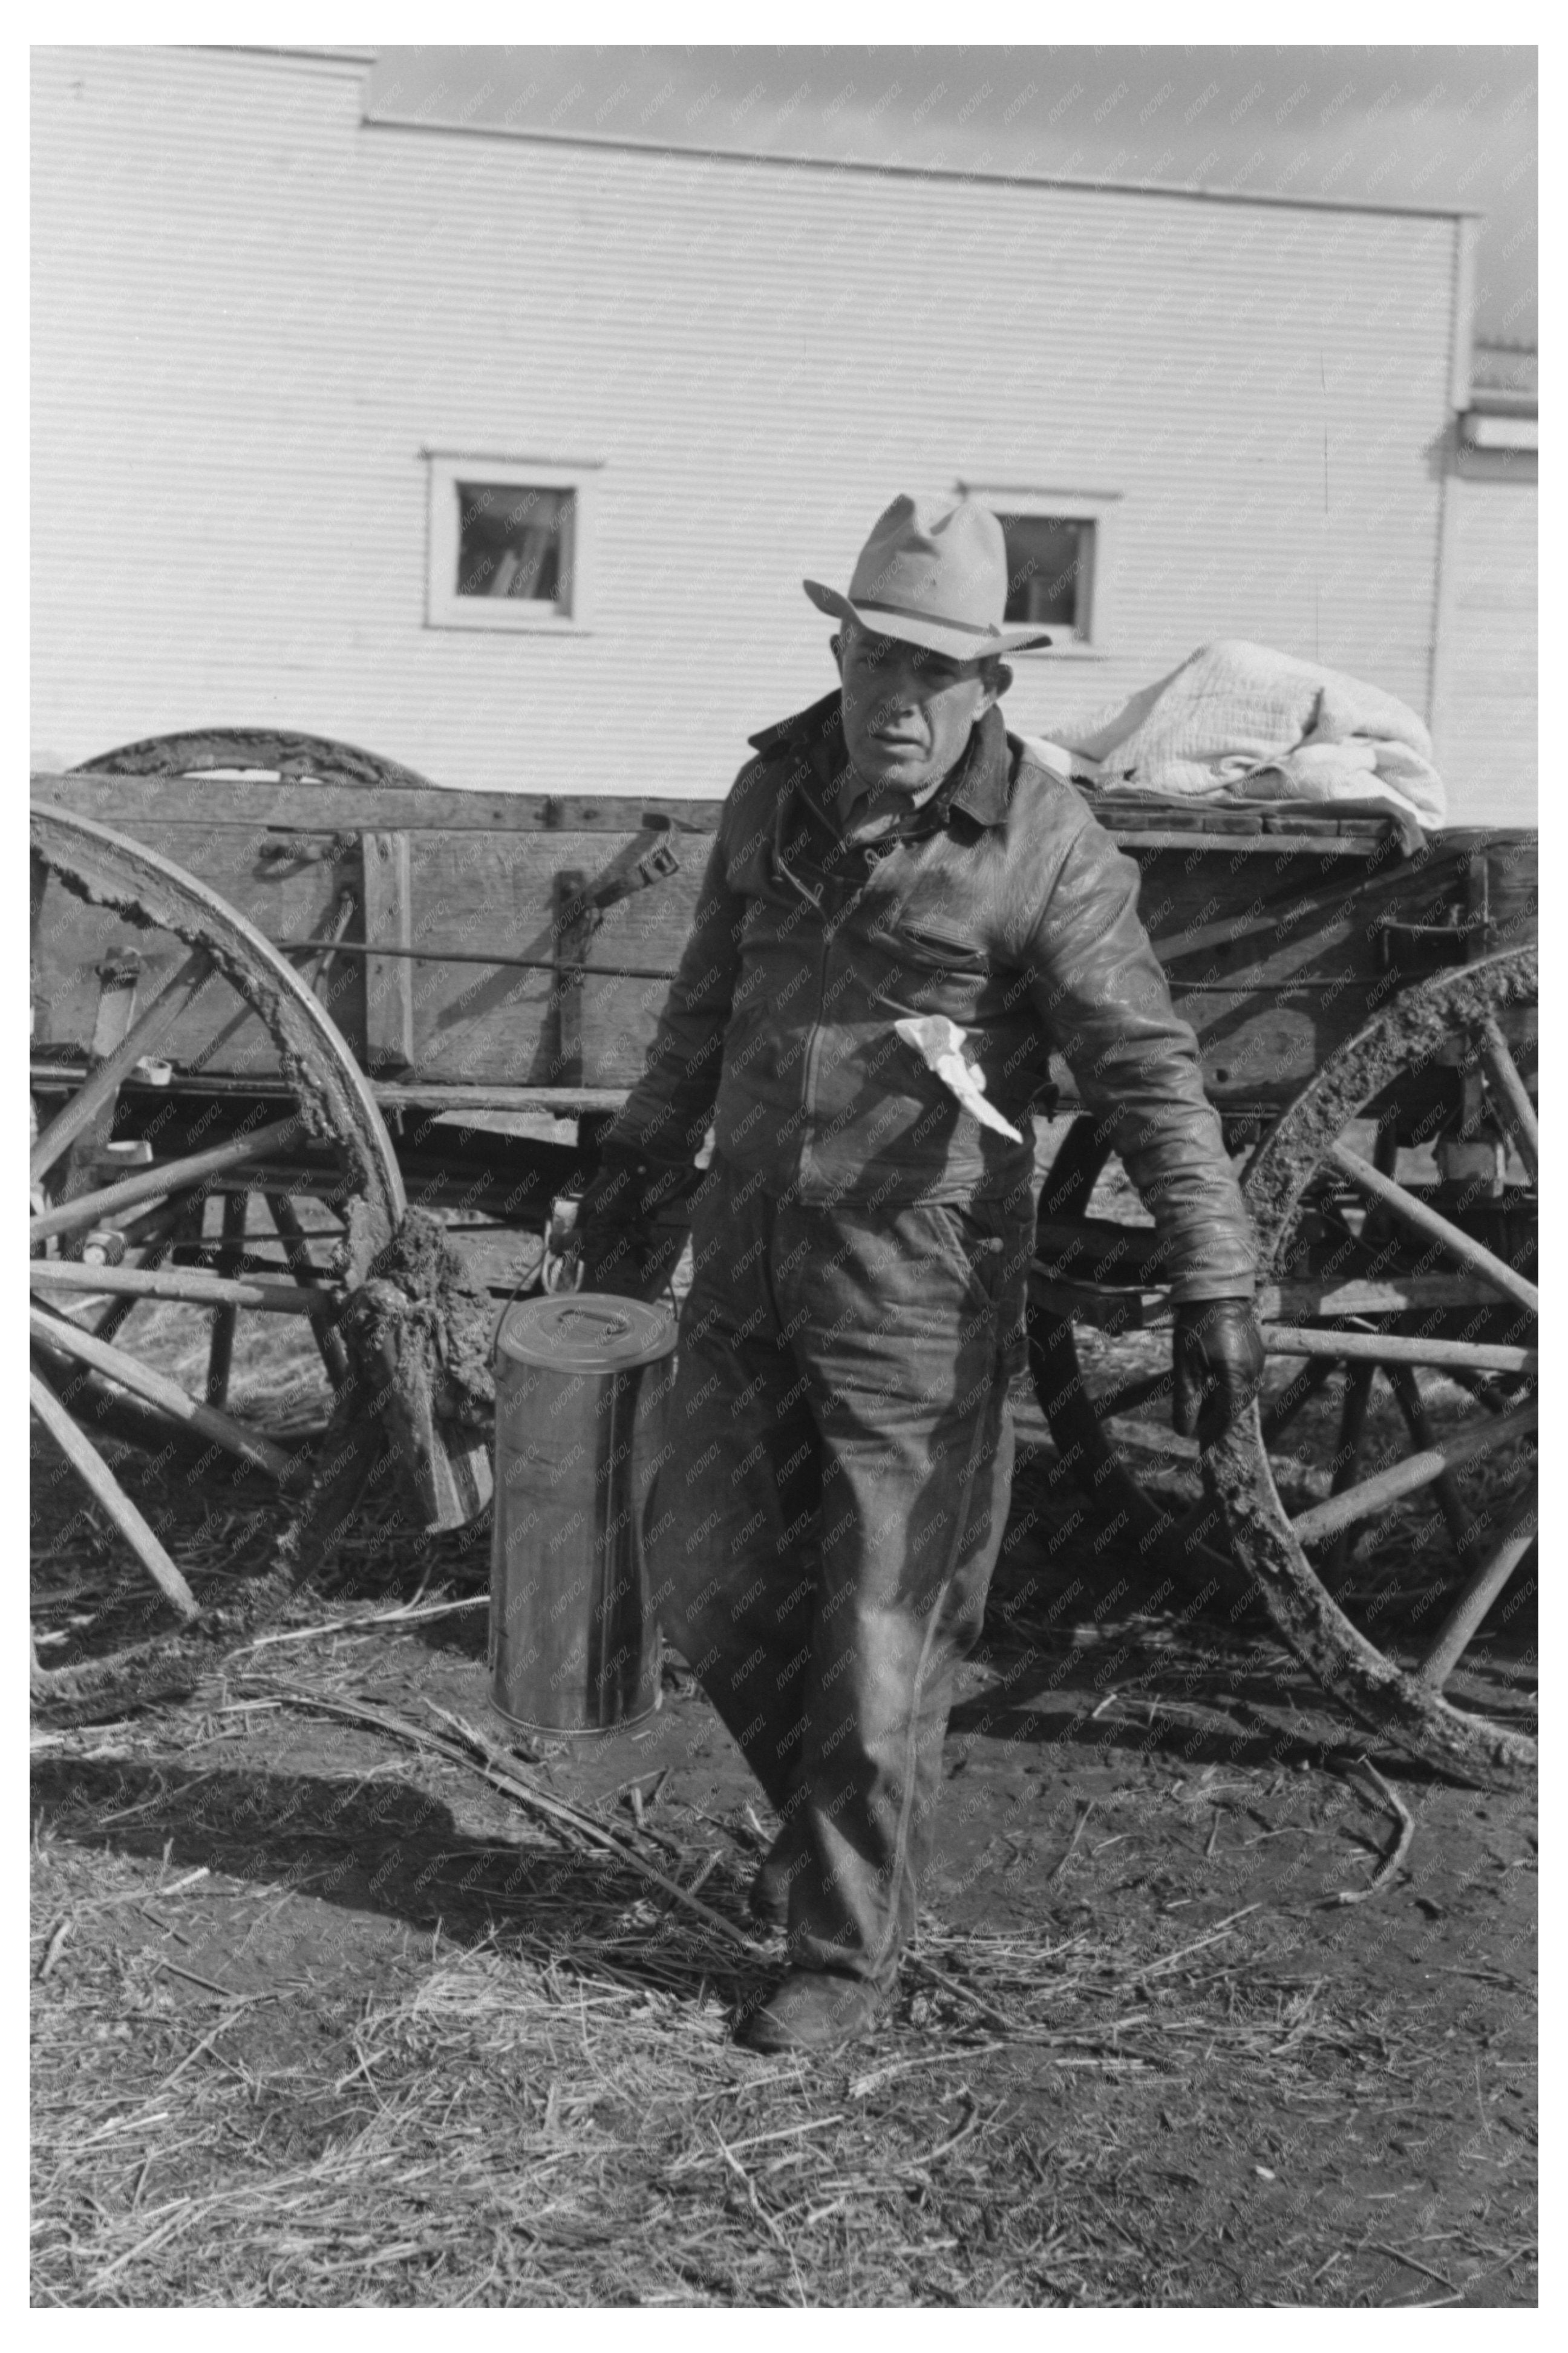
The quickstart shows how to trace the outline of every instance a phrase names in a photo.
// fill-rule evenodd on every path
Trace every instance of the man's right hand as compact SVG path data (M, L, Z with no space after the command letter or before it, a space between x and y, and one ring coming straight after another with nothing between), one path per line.
M650 1163L626 1147L610 1143L603 1148L598 1167L583 1194L567 1256L582 1269L582 1289L644 1299L653 1296L668 1275L679 1253L679 1233L655 1217L658 1209L688 1189L695 1171Z

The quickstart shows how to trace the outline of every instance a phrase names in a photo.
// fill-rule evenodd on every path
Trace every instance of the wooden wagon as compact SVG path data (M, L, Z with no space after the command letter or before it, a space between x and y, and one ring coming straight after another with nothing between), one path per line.
M372 1397L426 1525L458 1525L485 1503L484 1437L442 1318L459 1295L470 1313L536 1280L552 1208L591 1174L597 1136L633 1082L689 927L717 804L451 792L347 746L252 732L159 739L34 784L34 1407L184 1612L195 1607L176 1562L158 1559L61 1386L152 1445L179 1429L276 1475L329 1530L369 1466L348 1398ZM1170 1433L1159 1250L1090 1117L1073 1118L1042 1186L1030 1356L1041 1404L1097 1532L1116 1531L1200 1594L1253 1590L1289 1644L1356 1717L1461 1778L1505 1783L1532 1769L1534 1746L1478 1677L1476 1635L1535 1544L1536 837L1453 828L1415 848L1392 820L1100 799L1095 812L1143 869L1142 912L1202 1056L1260 1236L1270 1372L1259 1409L1205 1458ZM230 1411L227 1390L238 1315L307 1317L348 1439L336 1463ZM195 1398L137 1353L133 1316L150 1298L206 1321L205 1394ZM436 1306L409 1282L417 1211L469 1264Z

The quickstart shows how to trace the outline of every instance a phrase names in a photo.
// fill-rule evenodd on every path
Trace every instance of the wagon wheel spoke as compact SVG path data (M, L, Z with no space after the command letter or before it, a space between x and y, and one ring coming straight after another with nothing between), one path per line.
M134 1300L177 1302L211 1310L229 1305L302 1317L331 1317L336 1311L336 1298L321 1287L253 1276L223 1277L200 1268L163 1267L88 1266L72 1261L33 1261L29 1266L29 1285L37 1291L129 1296Z
M1477 1035L1481 1062L1491 1083L1492 1098L1501 1120L1509 1129L1532 1179L1539 1179L1539 1127L1536 1111L1499 1022L1489 1014L1478 1027Z
M1426 1454L1438 1449L1413 1369L1408 1364L1395 1363L1387 1366L1387 1375L1416 1453ZM1477 1527L1463 1502L1451 1470L1445 1468L1433 1483L1458 1554L1462 1558L1475 1541Z
M193 1221L199 1230L201 1205L189 1195L176 1195L144 1219L136 1221L126 1231L128 1241L132 1240L139 1266L150 1271L163 1264L178 1236L191 1229ZM95 1337L111 1341L141 1303L134 1293L116 1295L90 1326Z
M1338 1140L1329 1146L1328 1156L1336 1168L1404 1228L1448 1254L1497 1293L1534 1314L1539 1310L1539 1289L1458 1227Z
M1342 1400L1338 1442L1332 1455L1331 1493L1341 1494L1354 1488L1360 1468L1368 1410L1376 1367L1373 1364L1362 1362L1351 1366ZM1356 1525L1352 1519L1343 1522L1333 1538L1324 1568L1331 1584L1343 1576Z
M215 1406L194 1399L177 1382L75 1324L63 1314L31 1308L28 1314L33 1337L103 1374L130 1393L162 1409L167 1416L285 1484L297 1483L301 1471L299 1458Z
M1453 1374L1454 1379L1488 1411L1493 1414L1501 1414L1509 1409L1510 1400L1506 1391L1485 1373L1456 1368Z
M1167 1368L1098 1394L1092 1400L1095 1416L1102 1422L1116 1417L1130 1415L1139 1408L1158 1398L1169 1398L1173 1384L1172 1372Z
M1327 1355L1309 1362L1287 1382L1285 1388L1277 1393L1260 1417L1264 1446L1272 1448L1333 1376L1335 1359Z
M288 1195L270 1191L265 1195L268 1209L283 1248L286 1263L301 1285L319 1286L322 1279L310 1258L308 1237ZM349 1377L348 1359L341 1337L321 1319L312 1319L310 1328L328 1377L335 1390L342 1388Z
M1416 1670L1419 1680L1439 1692L1450 1677L1489 1611L1536 1540L1539 1508L1534 1495L1528 1496L1512 1514L1494 1552L1475 1569L1432 1646Z
M1533 1401L1462 1438L1428 1448L1336 1493L1332 1497L1298 1515L1290 1525L1302 1544L1320 1542L1382 1513L1387 1505L1435 1484L1447 1473L1536 1431L1539 1422L1539 1408Z
M1435 1335L1430 1338L1381 1330L1303 1329L1269 1324L1263 1327L1269 1354L1316 1360L1325 1379L1337 1365L1356 1362L1438 1369L1459 1383L1489 1373L1535 1374L1539 1360L1537 1349L1511 1344L1468 1342Z
M405 1207L395 1155L367 1084L324 1012L280 956L230 907L156 854L86 820L35 805L33 818L42 1030L34 1032L34 1095L54 1110L30 1153L29 1279L37 1414L115 1529L185 1617L196 1609L187 1579L126 1492L135 1453L111 1471L60 1399L62 1383L89 1401L113 1438L161 1456L171 1439L259 1472L291 1493L310 1476L309 1458L270 1433L258 1396L282 1396L269 1367L318 1385L317 1356L342 1384L349 1364L335 1322L343 1301L400 1225ZM289 1195L317 1196L331 1193L331 1271L311 1263L310 1240ZM247 1244L250 1190L264 1189L282 1247L279 1258L256 1258ZM269 1328L268 1386L257 1388L248 1335ZM247 1038L215 1053L213 1042L244 1026ZM94 1013L90 975L105 974ZM129 1335L126 1323L143 1303L149 1312ZM140 1068L154 1043L158 1063Z
M226 1402L239 1307L230 1301L220 1306L214 1315L205 1380L205 1395L207 1405L219 1409ZM239 1271L243 1261L249 1195L241 1190L224 1195L221 1218L221 1240L216 1271L227 1279Z
M268 1155L291 1143L299 1145L302 1123L297 1114L202 1152L153 1165L131 1176L35 1214L29 1224L30 1240L35 1244L58 1235L100 1226L134 1205L193 1188L206 1179Z
M30 1407L92 1494L99 1502L158 1587L185 1620L198 1615L198 1605L185 1579L140 1511L121 1487L102 1458L35 1368L29 1375Z
M116 1092L124 1078L163 1037L175 1018L185 1012L212 973L210 959L199 950L192 955L136 1019L121 1042L94 1071L30 1149L29 1180L39 1183Z

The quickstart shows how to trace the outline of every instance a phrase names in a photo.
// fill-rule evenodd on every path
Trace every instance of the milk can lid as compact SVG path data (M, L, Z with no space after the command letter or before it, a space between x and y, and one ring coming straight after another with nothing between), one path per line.
M675 1319L668 1310L613 1294L579 1293L541 1296L514 1303L503 1316L497 1337L497 1354L516 1362L563 1369L612 1372L654 1362L672 1353L678 1337Z

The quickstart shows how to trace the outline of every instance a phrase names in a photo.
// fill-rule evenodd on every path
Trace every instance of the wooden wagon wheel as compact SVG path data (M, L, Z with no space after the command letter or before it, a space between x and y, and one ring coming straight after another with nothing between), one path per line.
M258 930L197 881L147 848L74 814L35 803L31 815L36 946L42 969L72 987L73 926L101 944L103 922L82 910L106 910L131 928L100 964L95 1033L86 1066L63 1057L45 1003L34 1056L36 1138L31 1146L30 1314L34 1410L175 1609L187 1620L197 1608L185 1577L121 1486L82 1425L97 1421L157 1448L193 1437L295 1489L304 1481L303 1460L258 1421L230 1411L227 1392L237 1315L308 1318L330 1379L341 1384L348 1370L333 1313L400 1227L406 1205L395 1154L368 1084L321 1007ZM207 1332L205 1396L195 1396L155 1359L171 1349L146 1342L147 1304L176 1305L195 1341ZM230 1062L254 1037L258 1082L203 1096L179 1082L204 1060L204 1040L228 1039ZM253 1232L248 1212L258 1197L268 1204L268 1221ZM204 1209L222 1214L216 1240L204 1237ZM142 1343L124 1327L140 1314Z
M1430 1763L1467 1779L1504 1786L1528 1776L1536 1759L1531 1740L1480 1714L1463 1664L1483 1620L1534 1546L1536 1393L1535 1192L1540 1152L1534 1085L1536 953L1518 949L1412 987L1330 1060L1259 1148L1244 1187L1259 1234L1270 1355L1286 1377L1205 1460L1233 1541L1282 1638L1350 1713ZM1326 1493L1306 1493L1277 1429L1281 1402L1328 1375L1343 1385Z
M1530 1548L1535 1522L1527 1476L1502 1519L1476 1512L1461 1490L1473 1464L1505 1465L1533 1443L1534 1332L1531 1266L1536 1164L1532 1057L1505 1032L1531 1033L1535 958L1521 950L1411 989L1326 1065L1256 1155L1244 1188L1263 1238L1263 1318L1272 1363L1257 1414L1211 1461L1224 1493L1206 1492L1196 1447L1170 1430L1169 1315L1152 1229L1089 1211L1098 1183L1115 1173L1107 1139L1086 1116L1070 1129L1043 1187L1028 1337L1034 1382L1058 1448L1094 1522L1203 1599L1255 1592L1300 1656L1351 1710L1447 1769L1504 1781L1530 1767L1531 1744L1442 1698L1485 1611ZM1517 1154L1518 1186L1460 1180L1457 1237L1454 1190L1412 1176L1412 1145L1432 1142L1446 1121L1445 1156L1493 1168L1504 1137ZM1400 1539L1407 1493L1431 1498L1437 1513L1418 1534L1425 1559L1415 1596L1355 1556ZM1332 1153L1360 1123L1353 1177ZM1394 1217L1383 1177L1405 1197Z
M196 777L216 773L275 775L283 782L321 782L378 788L437 790L423 776L384 757L355 746L302 733L265 729L221 728L182 732L135 742L81 763L72 773Z

